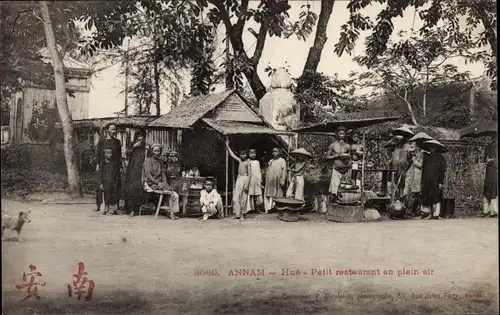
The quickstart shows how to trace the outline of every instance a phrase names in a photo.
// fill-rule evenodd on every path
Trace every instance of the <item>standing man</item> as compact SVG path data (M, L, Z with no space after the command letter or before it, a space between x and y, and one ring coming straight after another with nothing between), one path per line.
M287 167L286 162L281 156L281 152L280 148L276 147L272 149L272 158L269 162L268 167L266 173L264 195L264 204L265 212L267 213L274 208L274 199L278 197L284 197L284 189L286 181L287 175Z
M429 140L422 144L421 143L422 149L426 151L423 158L421 189L422 205L422 219L441 219L440 214L441 204L443 197L443 193L446 171L446 161L442 153L446 152L446 147L436 140Z
M492 137L491 141L486 149L486 157L485 161L486 165L486 170L483 193L483 217L491 217L495 218L498 217L498 154L498 149L497 136Z
M115 123L109 123L104 129L104 131L99 140L97 145L96 160L96 172L98 173L100 170L100 165L105 161L104 148L112 150L112 159L117 165L118 169L117 180L118 180L117 185L118 193L120 196L121 190L121 169L122 165L121 156L122 156L121 151L122 146L120 140L116 139L117 131ZM95 211L100 211L100 206L102 202L102 192L97 186L96 197L96 203L97 207Z
M331 180L329 188L329 192L335 200L337 199L338 189L341 183L342 175L346 173L351 166L350 156L351 146L346 141L346 135L347 129L343 126L339 126L337 129L337 135L338 139L331 143L325 158L333 160L333 164Z

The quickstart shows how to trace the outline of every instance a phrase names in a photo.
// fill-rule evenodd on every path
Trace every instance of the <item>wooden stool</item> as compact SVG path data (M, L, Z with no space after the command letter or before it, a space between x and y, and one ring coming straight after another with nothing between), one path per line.
M156 219L159 213L160 209L167 211L172 211L171 202L171 198L168 198L169 206L162 206L163 197L166 195L166 196L170 196L175 192L171 191L168 191L154 190L153 193L158 194L160 195L156 211L155 216L154 218Z

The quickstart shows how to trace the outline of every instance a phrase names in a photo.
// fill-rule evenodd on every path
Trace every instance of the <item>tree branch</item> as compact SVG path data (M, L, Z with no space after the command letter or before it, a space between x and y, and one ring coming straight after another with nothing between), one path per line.
M248 8L249 0L242 0L241 4L239 8L240 16L239 14L238 20L234 26L234 33L235 31L237 37L241 37L243 33L244 26L246 22L246 17L245 13L247 12Z
M66 40L66 41L60 52L61 59L64 59L66 53L70 46L71 46L74 36L73 32L69 33L67 29L63 25L63 30Z
M231 22L229 14L222 2L219 0L207 0L218 9L221 19L224 24L226 28L226 31L231 41L231 44L233 44L233 48L234 50L234 45L237 40L237 39L236 35L234 31L234 27Z
M258 63L259 62L262 55L267 35L267 29L266 25L262 22L257 38L256 47L253 55L251 59L251 61L256 67Z

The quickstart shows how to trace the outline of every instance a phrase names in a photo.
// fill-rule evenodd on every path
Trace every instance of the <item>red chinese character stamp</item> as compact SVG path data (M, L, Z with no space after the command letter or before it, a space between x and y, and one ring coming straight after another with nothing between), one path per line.
M90 301L92 297L93 291L95 285L94 281L87 278L88 273L84 271L85 267L84 262L78 262L78 269L77 274L72 275L77 279L73 281L73 286L67 284L68 294L71 298L73 294L77 295L79 300L81 299L82 295L86 293L85 300ZM88 288L85 292L86 287L85 287L88 281Z
M38 289L38 286L45 286L46 282L42 281L40 282L36 281L36 277L41 277L42 275L40 272L36 271L36 266L35 266L31 264L29 265L30 273L23 272L23 280L24 284L16 285L16 288L19 290L26 288L28 288L27 292L28 294L25 298L20 301L23 301L32 298L38 300L42 299L41 298L37 293ZM26 283L28 275L29 277L30 275L30 281Z

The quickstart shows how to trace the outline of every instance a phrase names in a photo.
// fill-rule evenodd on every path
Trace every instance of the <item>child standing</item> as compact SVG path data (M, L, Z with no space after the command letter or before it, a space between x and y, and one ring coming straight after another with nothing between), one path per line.
M200 193L200 199L201 209L203 213L203 217L202 220L207 220L211 217L215 215L220 215L222 208L222 201L220 195L214 187L214 181L211 179L206 179L204 185L204 189Z
M119 175L120 175L118 163L113 159L113 148L106 147L104 150L104 160L99 167L98 175L97 178L99 186L99 190L104 194L104 198L105 208L103 214L107 214L110 210L112 214L117 214L117 205L119 197Z
M263 204L262 189L262 175L260 166L260 162L257 160L257 156L256 149L249 149L249 156L250 160L249 162L250 168L248 188L248 201L247 210L257 210L259 206Z
M235 219L239 219L243 220L246 218L244 216L247 211L248 195L249 183L250 165L248 159L248 154L246 150L239 150L239 158L228 145L230 144L226 141L225 143L232 158L239 162L238 171L238 175L233 190L233 207L235 214Z
M281 150L277 147L272 149L272 159L270 160L266 175L264 194L264 207L267 214L274 206L273 198L279 197L283 197L286 178L287 174L286 167L286 162L281 156Z
M298 149L293 151L289 154L296 160L293 166L287 170L291 172L291 181L288 188L287 193L287 198L292 198L300 200L304 200L304 187L305 185L304 176L306 168L306 160L313 156L303 148Z

